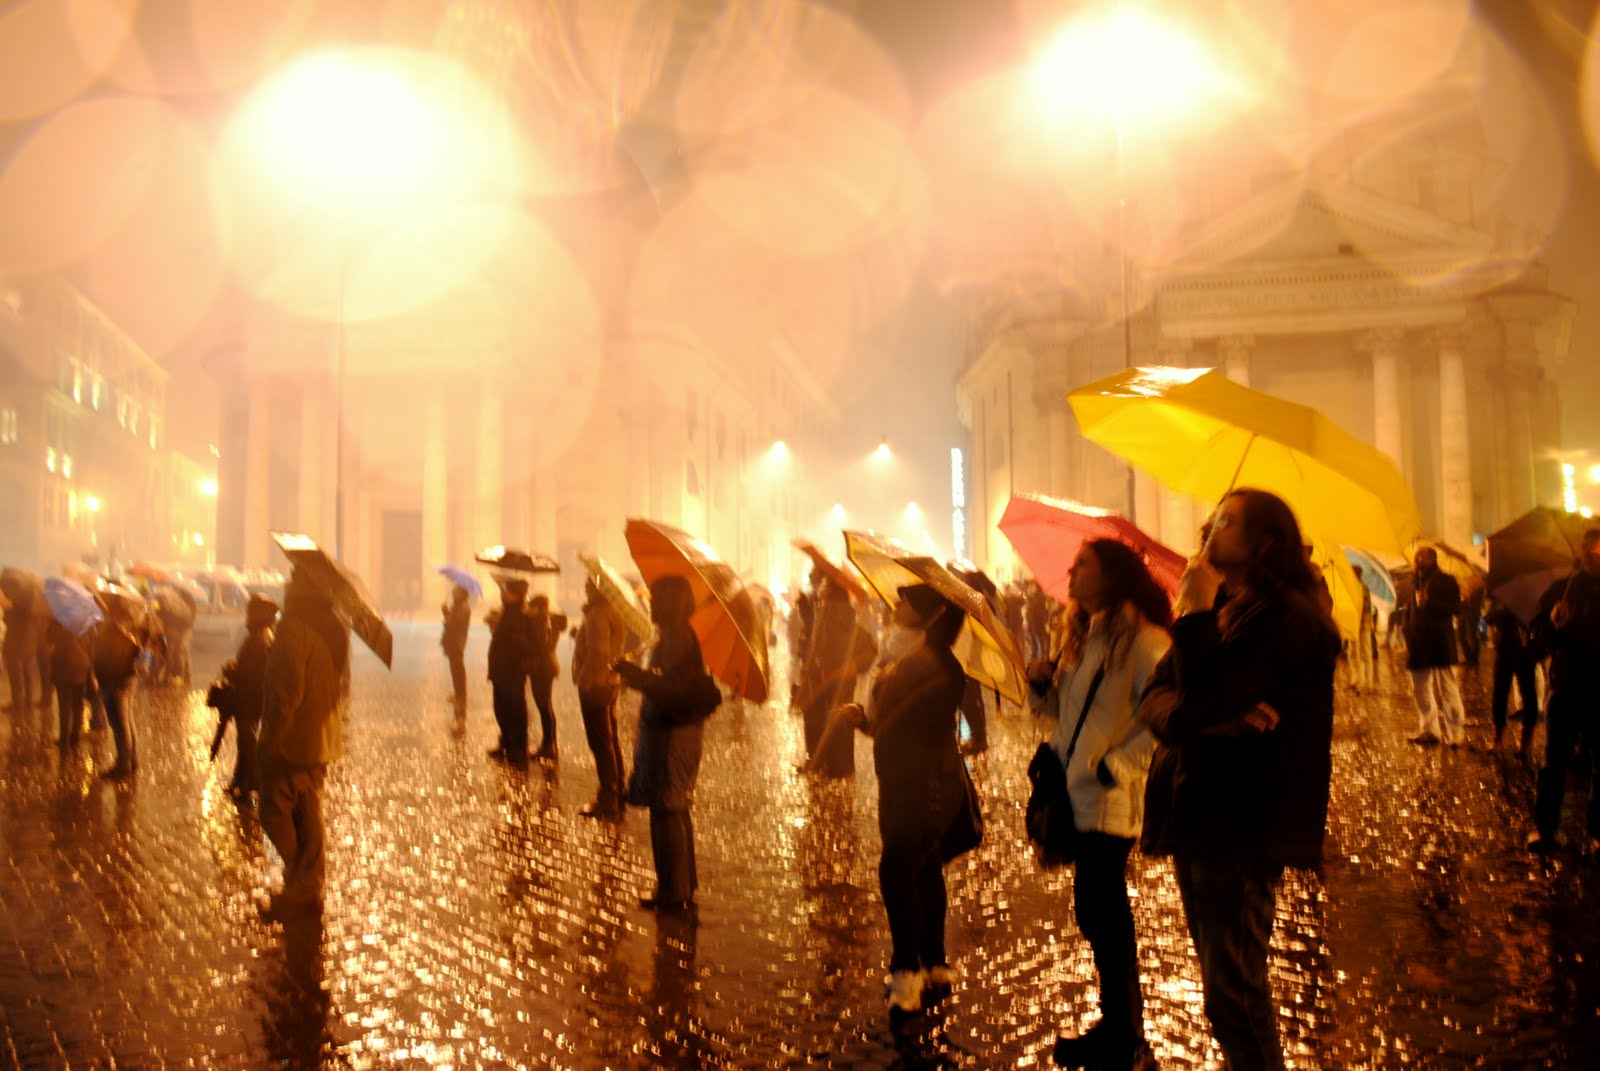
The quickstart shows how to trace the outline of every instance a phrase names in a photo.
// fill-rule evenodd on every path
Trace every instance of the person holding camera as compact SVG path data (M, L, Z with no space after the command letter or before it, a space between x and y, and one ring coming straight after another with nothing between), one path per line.
M1080 931L1091 946L1099 979L1101 1018L1085 1034L1057 1040L1051 1054L1057 1066L1117 1069L1154 1068L1154 1057L1145 1038L1133 916L1127 886L1127 861L1141 828L1145 780L1156 741L1136 715L1140 694L1170 645L1171 603L1136 551L1113 539L1085 542L1074 561L1069 580L1070 607L1064 648L1056 665L1041 657L1030 666L1030 682L1041 707L1059 718L1049 745L1065 771L1075 828L1074 915Z

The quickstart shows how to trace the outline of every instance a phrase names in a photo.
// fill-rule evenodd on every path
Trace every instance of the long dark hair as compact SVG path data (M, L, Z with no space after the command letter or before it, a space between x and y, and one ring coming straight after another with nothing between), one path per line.
M1291 508L1280 498L1271 492L1250 488L1233 489L1226 497L1242 499L1244 528L1252 551L1246 570L1246 583L1249 588L1263 594L1284 590L1295 591L1313 598L1321 586L1320 577L1307 560L1301 530Z
M1146 621L1165 630L1170 628L1173 618L1171 601L1166 591L1156 582L1139 553L1120 541L1102 538L1087 542L1084 546L1093 553L1099 565L1104 589L1101 604L1112 632L1112 644L1116 647L1125 634L1137 629L1137 622L1126 620L1124 608L1131 607ZM1083 607L1074 606L1068 624L1066 651L1069 658L1075 660L1081 649L1090 627L1090 615Z

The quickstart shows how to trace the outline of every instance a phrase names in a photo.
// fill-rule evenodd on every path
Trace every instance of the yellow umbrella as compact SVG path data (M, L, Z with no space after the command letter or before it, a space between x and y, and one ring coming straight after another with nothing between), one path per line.
M647 608L631 587L613 567L595 555L579 552L578 557L602 597L617 613L627 628L643 641L650 642L654 629Z
M1342 637L1353 642L1359 633L1364 584L1356 575L1342 548L1319 539L1312 539L1311 562L1327 585L1333 601L1333 617Z
M966 620L952 650L969 677L1022 704L1026 688L1022 654L1017 643L985 597L933 558L916 554L891 539L872 533L845 531L847 556L877 593L893 608L900 602L898 588L924 582L965 612Z
M1420 512L1394 461L1336 425L1317 410L1239 385L1212 369L1133 368L1076 389L1067 395L1085 437L1150 472L1172 489L1214 503L1235 486L1260 488L1279 495L1293 508L1303 529L1331 542L1400 554L1420 532Z

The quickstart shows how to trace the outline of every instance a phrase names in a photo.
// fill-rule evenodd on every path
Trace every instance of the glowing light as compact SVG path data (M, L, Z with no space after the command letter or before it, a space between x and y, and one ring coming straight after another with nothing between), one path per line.
M907 504L904 511L904 516L907 526L912 529L922 529L924 525L924 514L919 505L914 501Z
M1563 507L1566 512L1576 512L1578 508L1575 482L1576 466L1571 463L1562 463L1561 468L1563 480Z
M1576 512L1582 517L1586 519L1590 518L1594 515L1592 509L1588 507L1582 507Z
M208 498L215 498L219 492L219 485L217 479L210 477L202 479L199 484L199 490L201 495Z
M101 511L101 500L94 494L84 496L83 505L86 510L94 515Z
M830 510L830 522L836 526L842 527L847 523L848 517L847 512L840 503L835 503Z
M1590 483L1595 483L1600 484L1600 464L1590 465L1588 472L1588 478Z
M195 547L202 547L206 544L203 535L196 531L192 536L192 542Z
M786 465L790 459L790 452L785 441L780 439L775 441L769 449L767 455L768 463L774 466Z

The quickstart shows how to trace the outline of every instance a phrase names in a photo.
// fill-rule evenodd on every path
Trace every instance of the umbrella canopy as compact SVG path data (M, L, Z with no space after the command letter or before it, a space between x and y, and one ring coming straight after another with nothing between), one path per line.
M754 601L735 571L705 543L674 527L638 518L628 520L624 534L631 554L647 584L667 575L687 578L695 593L695 610L691 620L708 669L738 693L753 702L764 702L768 695L768 654L765 631L761 628Z
M1357 548L1343 547L1344 555L1352 567L1360 566L1363 572L1359 578L1371 594L1376 607L1385 612L1392 612L1398 604L1398 589L1394 578L1389 569L1374 556Z
M479 563L492 566L501 570L534 574L559 573L561 567L553 558L503 546L497 545L486 548L475 555L475 560Z
M1021 649L986 597L933 558L916 554L891 539L872 533L848 531L844 532L848 556L879 596L893 607L900 601L898 588L919 583L927 584L966 613L966 620L953 649L968 676L1021 704L1024 698L1025 674Z
M43 582L43 596L53 618L73 635L82 636L104 619L104 615L91 592L75 580L65 578L51 577Z
M271 537L293 566L331 598L337 611L357 635L387 667L392 667L393 641L389 628L374 608L360 579L320 548L310 537L299 533L273 532Z
M1526 624L1532 624L1541 596L1550 585L1570 575L1580 554L1583 532L1598 522L1575 514L1538 506L1488 537L1488 587L1490 595L1507 607Z
M1128 519L1112 511L1036 494L1013 494L998 526L1044 590L1064 604L1068 599L1068 582L1073 562L1084 542L1105 538L1121 542L1140 553L1154 578L1174 598L1187 561L1183 556L1147 534Z
M8 604L18 607L25 607L33 600L42 596L41 580L37 574L24 569L13 567L7 567L0 571L0 592L6 597Z
M1420 512L1394 461L1312 409L1239 385L1213 369L1133 368L1076 389L1067 395L1085 437L1148 471L1172 489L1214 503L1236 486L1269 490L1289 503L1304 530L1328 541L1399 553L1420 531Z
M110 618L131 628L141 628L146 622L149 606L142 594L128 585L100 578L95 585L94 591Z
M602 597L616 611L626 627L642 640L649 641L653 632L653 626L647 609L634 592L630 584L611 566L595 555L581 553L577 556Z
M1341 636L1348 641L1355 641L1359 635L1364 586L1360 578L1356 576L1350 562L1338 548L1319 540L1312 540L1311 563L1326 584L1332 599L1332 616Z
M451 583L466 590L473 599L480 599L483 594L482 584L464 568L454 564L447 563L437 567L436 572L451 581Z
M156 608L164 623L179 626L186 624L192 627L196 613L196 607L191 595L171 584L156 584L151 593L156 601Z
M868 596L868 591L861 581L830 559L810 541L805 539L794 539L791 544L806 555L825 578L842 588L853 600L865 600Z
M147 562L137 562L127 568L126 572L128 576L153 582L170 582L171 574L157 566Z

